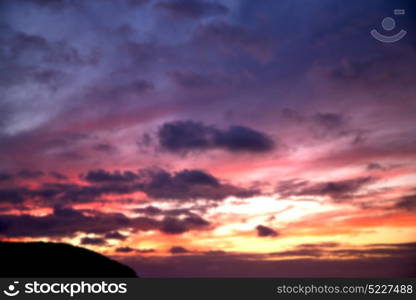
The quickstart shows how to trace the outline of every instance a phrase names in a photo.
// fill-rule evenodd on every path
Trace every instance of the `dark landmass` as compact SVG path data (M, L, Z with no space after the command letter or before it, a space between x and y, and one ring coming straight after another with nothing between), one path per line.
M117 262L97 253L83 248L61 243L29 242L31 243L0 242L0 277L10 277L14 278L25 277L58 277L62 278L67 277L79 278L83 277L120 278L127 278L138 277L132 269L127 266Z

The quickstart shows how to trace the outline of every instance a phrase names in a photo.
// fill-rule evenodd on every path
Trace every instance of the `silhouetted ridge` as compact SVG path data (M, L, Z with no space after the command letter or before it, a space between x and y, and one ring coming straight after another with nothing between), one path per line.
M61 243L52 243L36 242L26 243L0 242L0 277L72 277L76 278L85 277L104 277L108 278L112 277L117 278L137 277L134 271L130 268L95 252L83 248Z

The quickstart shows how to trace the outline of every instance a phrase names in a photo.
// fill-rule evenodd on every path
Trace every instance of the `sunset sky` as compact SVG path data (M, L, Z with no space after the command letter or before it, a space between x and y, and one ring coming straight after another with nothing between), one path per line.
M119 1L43 0L0 0L0 239L14 241L43 241L64 242L88 248L129 264L143 277L208 276L406 276L416 273L416 7L414 1L382 1L284 0L278 1L220 0L125 0ZM369 31L376 29L385 34L380 22L387 16L395 18L397 27L391 33L404 29L409 32L400 42L384 44L372 38ZM395 8L406 9L406 15L393 16Z

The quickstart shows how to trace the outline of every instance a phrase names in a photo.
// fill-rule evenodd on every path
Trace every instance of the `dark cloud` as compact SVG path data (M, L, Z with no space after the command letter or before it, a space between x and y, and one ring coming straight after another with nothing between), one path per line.
M81 132L61 132L48 132L46 137L36 136L36 138L42 138L45 140L41 141L45 144L45 148L49 149L59 150L63 149L66 150L65 153L71 153L67 149L74 145L84 142L90 139L94 138L94 136L90 134Z
M334 249L330 252L316 245L310 249L300 248L268 254L220 253L215 254L211 253L193 252L186 255L176 255L160 257L153 259L143 258L139 256L121 259L138 271L144 277L246 277L252 278L257 277L339 277L357 277L361 278L378 277L414 277L416 273L415 263L416 259L414 246L409 246L398 244L387 244L382 246L368 245L361 249ZM331 255L330 259L325 255ZM355 255L350 257L347 255Z
M134 249L129 247L118 247L120 248L116 248L115 251L121 253L129 253L134 251Z
M114 195L125 195L137 190L133 187L125 184L122 182L104 182L99 185L80 185L76 184L48 183L43 184L40 188L31 190L32 195L39 196L51 195L46 199L46 204L50 204L55 202L74 203L87 203L95 201L101 196L113 194Z
M224 130L217 129L217 127L205 125L201 122L187 121L177 121L163 124L159 129L158 134L159 141L162 148L174 153L184 153L195 150L223 149L232 152L245 152L258 153L270 151L275 148L275 144L271 138L261 132L242 126L232 126Z
M374 163L369 163L367 166L367 170L373 171L374 170L385 170L385 169L381 164L377 163L372 162Z
M350 196L358 191L364 186L375 181L373 177L360 177L352 179L339 181L332 181L321 183L313 184L299 191L298 195L325 196L329 196L334 199L341 199Z
M29 86L35 84L42 93L42 97L45 97L45 92L55 92L55 97L59 97L56 92L63 89L71 84L74 74L81 67L88 67L97 63L98 57L96 53L92 50L79 49L64 39L50 39L44 33L34 34L18 30L11 26L0 26L0 59L3 63L0 69L0 87ZM5 7L5 11L11 7L18 10L23 7L15 6L14 2L8 2L13 4ZM18 113L26 110L26 108L16 108L12 113ZM33 7L24 9L33 10ZM6 90L5 96L9 95ZM30 104L26 103L29 108ZM75 71L74 66L77 67Z
M128 237L116 231L112 232L109 232L104 235L105 239L122 240L126 240L127 238Z
M267 136L262 133L246 127L240 126L232 126L226 130L222 131L218 131L217 135L215 138L215 143L218 147L227 149L228 150L234 152L246 151L251 152L265 152L273 150L275 145L273 141Z
M137 208L133 210L134 212L152 216L155 215L159 215L163 214L164 211L162 209L152 206L147 206L143 208Z
M20 204L24 202L24 198L27 191L25 188L9 188L7 189L0 189L0 203L16 204Z
M349 198L359 191L360 189L369 184L374 182L377 179L373 177L358 177L358 178L336 181L321 182L315 183L307 181L297 180L290 180L281 182L275 190L283 196L326 196L330 197L334 200L342 201Z
M58 180L67 180L68 178L67 176L58 172L52 171L54 172L50 172L49 175L54 178Z
M339 243L335 242L320 242L322 243L306 244L301 244L296 247L298 248L333 248L341 246Z
M194 230L199 230L206 229L210 223L198 216L182 218L166 217L161 221L147 217L130 218L120 213L104 213L92 210L77 210L66 208L55 208L53 213L44 216L0 214L0 236L13 237L48 237L52 238L63 237L71 237L79 233L89 233L104 236L103 240L108 239L124 239L113 232L125 229L130 229L134 231L158 230L167 234L179 234Z
M77 151L65 151L58 153L56 156L57 158L70 161L81 161L86 159L89 157Z
M256 190L240 188L232 185L220 183L215 177L201 170L183 170L172 174L162 170L142 170L140 175L147 179L141 188L145 193L152 197L162 199L168 199L187 200L194 199L221 200L229 196L242 197L240 198L249 197L260 193Z
M133 209L134 212L137 213L143 214L149 216L155 216L159 215L168 216L182 216L180 215L187 216L195 216L195 214L189 209L178 209L180 208L174 209L161 209L157 207L153 206L145 206L147 207Z
M309 181L296 179L292 179L290 180L286 180L280 181L276 189L276 193L277 191L281 196L286 197L294 195L298 192L303 188L309 184Z
M269 254L272 256L285 257L305 257L318 258L324 256L324 255L332 252L336 253L337 250L331 250L333 249L342 246L338 243L332 242L320 242L322 243L308 244L301 244L290 250L277 252Z
M67 236L73 236L78 232L101 234L121 228L132 226L132 221L121 214L106 214L94 212L94 216L87 216L81 211L69 209L56 208L52 214L43 216L21 215L0 215L1 230L0 235L11 237L49 237L51 238Z
M324 253L320 249L310 248L312 249L305 248L307 249L299 249L283 251L275 253L270 254L271 256L280 257L310 257L317 258L322 257Z
M0 182L4 181L8 181L14 178L13 174L6 172L0 172Z
M335 243L319 243L317 244L304 244L298 245L295 249L286 251L271 253L268 255L275 256L302 256L316 258L330 255L329 256L341 258L352 257L380 256L380 255L392 257L405 257L414 254L416 247L416 243L383 244L372 244L365 248L354 249L346 248L341 248L339 244Z
M117 151L117 148L114 146L109 144L101 143L93 146L93 150L100 152L107 153L113 153Z
M175 176L175 180L182 183L189 184L198 184L211 186L218 187L220 184L218 180L213 176L203 171L199 170L190 170L186 169L184 170L176 173Z
M94 246L106 245L106 241L104 239L98 238L93 238L85 237L81 239L81 244L84 245L96 245Z
M362 129L353 127L350 118L346 115L342 113L326 112L320 112L309 115L301 112L294 109L284 108L281 112L282 119L292 126L296 126L298 129L300 125L305 132L310 132L313 138L318 140L348 137L352 138L352 143L358 144L364 141L368 132Z
M182 254L187 253L190 251L185 248L180 246L172 246L169 251L172 254Z
M88 172L85 176L81 175L80 177L89 182L99 183L106 182L131 182L137 179L138 178L137 174L134 173L130 171L120 172L121 171L108 172L102 169L97 169L99 170L92 170Z
M173 16L177 17L192 18L198 18L207 16L224 15L228 13L228 8L222 4L217 2L200 0L201 1L191 0L173 0L169 1L161 1L154 6L158 9L168 13Z
M148 253L152 253L156 251L157 250L149 248L147 249L136 249L135 251L138 253L144 254Z
M17 175L25 179L36 179L45 175L44 172L43 172L39 170L31 170L23 169L18 172Z
M140 191L155 199L190 201L197 199L202 199L208 201L219 201L231 196L243 198L260 194L259 190L242 188L228 184L221 183L217 178L208 173L201 170L184 170L174 173L170 173L162 169L143 169L136 173L129 171L117 171L110 172L103 170L92 170L79 177L91 184L87 185L75 183L46 182L35 188L18 187L5 189L0 189L0 193L4 195L0 200L5 203L22 203L31 200L36 200L37 205L49 207L64 203L70 205L76 203L89 203L101 200L104 195L126 195ZM183 209L174 209L159 211L154 206L145 209L139 208L134 211L148 215L156 214L168 216L191 216L195 215L189 210ZM27 174L33 176L32 172ZM62 178L58 175L57 179Z
M316 123L325 128L329 130L339 129L345 125L345 121L343 116L341 114L329 113L317 113L313 118Z
M103 194L113 193L116 194L126 194L135 191L142 191L151 197L159 199L184 200L189 200L198 198L212 200L221 200L229 196L244 197L249 197L259 193L257 190L253 190L241 188L231 185L222 183L212 175L201 170L190 170L186 169L175 173L170 173L161 169L142 169L137 174L129 171L122 172L116 171L112 173L103 170L91 171L84 177L86 181L97 183L112 183L104 185L74 188L66 192L66 198L72 197L78 199L86 196L97 197ZM122 183L132 183L127 185Z
M372 244L369 246L376 247L382 247L398 249L416 249L416 242L410 242L406 243L396 243L392 244L386 243L380 243Z
M193 150L202 150L214 147L214 136L216 132L215 128L211 126L207 126L199 122L189 121L175 121L177 122L165 123L159 128L158 135L160 144L162 148L172 152L179 152Z
M278 235L278 232L273 229L272 228L261 225L259 225L255 228L257 232L257 236L262 237L274 237Z
M78 50L63 40L51 41L42 36L29 34L17 31L17 32L12 31L8 36L8 38L3 45L7 50L10 66L14 63L18 63L18 59L27 59L29 56L36 59L40 62L57 65L62 64L79 65L90 64L94 62L91 57L82 56ZM18 67L19 65L16 64L12 66Z
M412 212L416 212L416 194L414 195L410 195L402 197L395 205L395 208L403 209Z
M172 217L165 217L162 222L161 225L161 231L167 234L180 234L188 231L192 229L203 229L209 226L211 224L210 223L200 217L187 217L183 219L176 218Z

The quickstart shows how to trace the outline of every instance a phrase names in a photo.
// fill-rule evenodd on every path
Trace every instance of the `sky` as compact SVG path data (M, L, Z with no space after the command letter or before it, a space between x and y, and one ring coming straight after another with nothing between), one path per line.
M143 277L282 277L416 276L416 71L415 1L339 1L157 0L84 1L78 0L0 0L0 239L6 241L40 241L63 242L88 248L130 265ZM397 43L380 43L369 34L373 28L387 35L406 29L407 35ZM396 26L390 33L380 25L384 17L394 17ZM393 9L406 9L405 15L393 15Z

